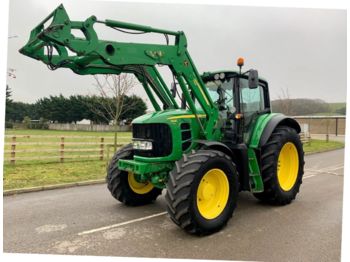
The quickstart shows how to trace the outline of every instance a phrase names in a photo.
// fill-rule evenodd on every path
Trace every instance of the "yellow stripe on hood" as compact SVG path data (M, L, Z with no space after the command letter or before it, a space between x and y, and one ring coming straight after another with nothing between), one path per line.
M193 114L189 114L191 115L181 115L170 117L169 116L168 120L183 119L195 118L195 115ZM204 118L207 116L204 114L199 114L198 117L200 118Z

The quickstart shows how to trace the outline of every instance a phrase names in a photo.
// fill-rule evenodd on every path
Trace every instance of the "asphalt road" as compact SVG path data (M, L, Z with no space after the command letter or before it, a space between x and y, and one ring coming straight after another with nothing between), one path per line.
M4 252L120 256L207 259L282 261L340 261L342 210L344 150L335 151L307 156L304 180L298 198L291 205L279 207L260 204L250 193L240 193L238 207L229 223L221 232L205 237L199 237L188 235L174 225L165 213L164 197L159 198L154 205L132 208L123 206L111 197L104 184L23 194L14 196L4 197Z

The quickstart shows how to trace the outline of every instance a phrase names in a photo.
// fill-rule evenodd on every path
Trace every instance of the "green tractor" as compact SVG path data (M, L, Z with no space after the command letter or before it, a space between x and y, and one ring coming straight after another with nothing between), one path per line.
M23 54L43 62L51 69L68 68L79 75L131 73L140 81L155 111L137 118L132 121L133 142L117 151L109 165L106 179L108 187L113 197L127 205L134 206L144 205L153 202L166 187L165 199L170 217L175 223L187 232L195 234L209 234L220 230L228 221L236 208L239 191L250 191L259 200L276 205L286 205L295 199L300 187L304 170L304 153L299 136L300 126L295 120L284 115L271 112L268 83L264 78L259 78L256 70L242 71L243 59L238 60L239 71L218 71L199 74L187 49L186 35L181 31L171 31L134 24L111 20L100 21L94 15L83 21L71 21L62 4L41 23L31 31L29 42L19 51ZM97 23L127 33L147 34L151 33L165 35L166 44L130 43L99 39L93 27ZM175 80L169 88L158 70L158 66L168 66ZM79 29L85 37L77 37L72 33Z

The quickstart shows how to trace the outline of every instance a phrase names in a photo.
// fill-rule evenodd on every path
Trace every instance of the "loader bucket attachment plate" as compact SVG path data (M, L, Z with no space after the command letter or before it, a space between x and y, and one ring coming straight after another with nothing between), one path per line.
M75 63L79 61L79 55L85 54L92 51L96 46L98 39L96 33L93 28L93 24L96 22L96 18L92 16L83 22L70 21L70 20L66 11L62 4L53 11L53 12L31 31L30 38L26 45L19 50L20 53L43 62L49 65L54 69L60 67L64 64ZM75 37L72 33L72 29L81 30L85 37L81 38ZM51 20L52 22L46 28L45 26ZM73 55L69 55L68 50L69 49ZM47 48L47 52L45 52L45 48Z

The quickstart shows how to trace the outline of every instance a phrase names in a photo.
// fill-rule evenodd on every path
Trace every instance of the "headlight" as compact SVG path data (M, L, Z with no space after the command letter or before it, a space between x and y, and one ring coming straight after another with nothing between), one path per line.
M134 140L133 143L133 149L140 150L152 150L153 146L152 148L152 143L151 141L139 140Z

